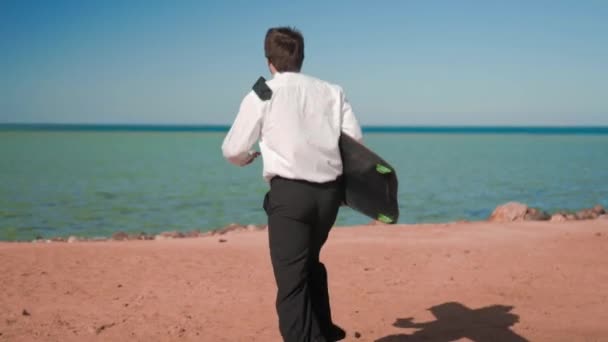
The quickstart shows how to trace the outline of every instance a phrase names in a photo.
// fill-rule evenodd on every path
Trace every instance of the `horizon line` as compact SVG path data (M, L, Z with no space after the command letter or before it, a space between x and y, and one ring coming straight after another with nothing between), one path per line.
M367 133L501 133L505 134L514 133L543 134L608 134L608 125L485 125L362 125L362 132ZM227 132L230 128L231 124L128 124L106 123L102 124L88 123L0 123L0 131L107 131L166 132Z

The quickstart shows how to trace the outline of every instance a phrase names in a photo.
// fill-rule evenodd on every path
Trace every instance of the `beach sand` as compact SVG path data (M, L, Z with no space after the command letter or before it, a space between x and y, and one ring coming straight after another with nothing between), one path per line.
M347 341L608 341L608 219L568 222L472 223L334 228L321 256L329 270L331 296L334 320L347 331ZM232 233L220 236L154 241L117 241L61 243L0 243L0 341L280 341L274 308L275 284L271 271L266 231Z

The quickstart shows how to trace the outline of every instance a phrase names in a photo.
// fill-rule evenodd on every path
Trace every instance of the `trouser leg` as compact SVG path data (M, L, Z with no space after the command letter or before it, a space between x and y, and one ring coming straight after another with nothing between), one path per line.
M315 203L307 204L308 198L298 191L297 186L282 185L273 188L270 193L273 198L272 210L268 210L269 234L269 241L272 265L278 290L276 301L276 307L279 318L279 327L284 341L293 342L325 341L313 310L310 293L310 279L311 247L313 224L307 223L313 220L308 216L315 211L309 210ZM289 202L295 200L297 204Z
M324 336L329 337L333 325L331 317L331 313L327 280L327 272L323 263L317 261L311 266L309 287L310 285L310 293L312 309L318 321L321 330Z
M331 338L334 334L334 325L332 321L328 285L328 280L326 267L320 260L320 252L336 219L341 199L341 195L338 187L329 187L321 192L318 197L318 207L316 224L313 228L313 237L311 246L312 250L310 261L310 287L312 306L324 336Z

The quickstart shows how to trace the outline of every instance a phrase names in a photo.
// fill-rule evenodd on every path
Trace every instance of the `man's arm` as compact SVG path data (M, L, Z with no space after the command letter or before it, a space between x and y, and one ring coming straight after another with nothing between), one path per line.
M230 162L238 166L245 166L252 162L260 153L251 151L251 149L260 136L262 112L260 101L251 91L243 100L236 118L231 128L223 141L222 148L223 156Z
M342 124L341 128L342 132L346 134L354 139L362 144L362 132L358 122L354 114L351 106L342 89L340 89L341 105Z

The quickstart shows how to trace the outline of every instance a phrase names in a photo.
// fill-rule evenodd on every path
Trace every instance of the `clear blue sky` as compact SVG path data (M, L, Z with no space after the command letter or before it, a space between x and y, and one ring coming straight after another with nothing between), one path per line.
M260 74L269 77L263 56L263 38L268 27L282 25L297 26L305 35L306 53L303 72L340 84L344 87L362 124L435 125L608 125L608 1L298 1L78 1L54 1L2 0L0 4L0 123L15 122L193 124L230 124L243 97Z

